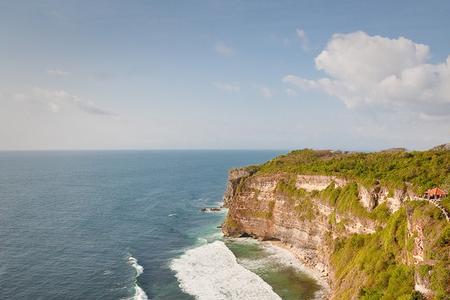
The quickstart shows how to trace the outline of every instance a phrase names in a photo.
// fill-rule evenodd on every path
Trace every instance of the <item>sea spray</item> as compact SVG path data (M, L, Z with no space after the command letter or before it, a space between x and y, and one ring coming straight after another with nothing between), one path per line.
M170 268L175 271L180 286L183 291L194 296L199 300L230 300L234 299L259 300L277 300L281 299L272 289L267 283L258 276L237 263L236 257L233 254L222 241L217 241L192 249L188 250L178 258L171 261Z
M135 257L129 256L128 261L129 265L133 267L134 268L136 272L134 284L135 284L134 289L135 287L135 294L133 298L135 300L148 300L148 297L143 289L139 286L137 282L137 278L144 272L144 268L140 265L139 266L138 261Z

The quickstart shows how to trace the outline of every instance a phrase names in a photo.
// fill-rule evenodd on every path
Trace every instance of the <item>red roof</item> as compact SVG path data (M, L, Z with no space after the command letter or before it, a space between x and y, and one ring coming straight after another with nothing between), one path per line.
M436 187L437 188L433 188L426 191L425 194L429 196L443 196L447 195L447 193L441 189Z

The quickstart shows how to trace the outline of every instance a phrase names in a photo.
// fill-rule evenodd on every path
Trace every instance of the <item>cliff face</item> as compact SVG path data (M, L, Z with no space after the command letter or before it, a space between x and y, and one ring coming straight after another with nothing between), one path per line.
M225 207L232 200L234 195L238 193L238 188L243 181L248 177L253 174L253 172L247 168L238 168L234 169L229 170L228 179L226 190L224 195L223 200Z
M395 212L399 209L403 202L413 199L417 198L417 195L410 191L398 189L395 189L391 195L388 188L376 185L369 190L363 186L359 186L359 198L362 206L364 206L368 211L372 211L376 207L381 204L385 203L391 212Z
M227 218L223 226L223 233L228 236L250 236L264 240L278 240L286 244L306 265L317 270L330 285L332 292L328 297L335 299L354 299L359 298L358 292L351 295L347 293L353 283L352 276L347 274L342 275L337 262L340 258L337 247L352 236L359 235L371 239L389 225L378 215L395 213L407 201L414 199L415 195L407 190L395 190L391 192L386 188L378 185L368 188L335 176L311 175L292 175L285 173L261 174L238 169L230 171L228 184L224 198L224 204L229 209ZM409 211L404 242L409 244L410 252L397 254L399 263L413 266L424 263L427 240L423 229L426 224L413 216L413 212ZM432 295L428 274L417 274L413 275L416 289L425 294ZM345 206L337 201L341 199L358 199ZM362 281L358 284L363 285L367 278L360 275ZM336 189L340 191L340 196L335 196Z
M251 236L265 240L279 240L289 245L299 258L307 265L314 268L329 280L330 267L329 263L331 250L328 241L332 235L336 236L352 233L373 233L377 225L371 220L336 213L335 208L318 199L313 199L307 202L293 201L289 195L277 189L278 184L289 179L287 175L279 174L267 176L251 176L247 173L241 171L231 170L228 185L224 198L224 202L229 211L227 219L223 227L224 234L228 236ZM295 182L295 186L310 191L320 191L326 189L332 182L341 187L346 184L346 180L329 176L316 176L300 175ZM338 222L345 220L339 230L334 230L333 218Z

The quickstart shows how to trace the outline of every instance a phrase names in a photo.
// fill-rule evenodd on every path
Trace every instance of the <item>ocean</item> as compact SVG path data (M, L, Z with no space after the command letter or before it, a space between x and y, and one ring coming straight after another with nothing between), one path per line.
M204 207L216 206L221 202L226 183L228 168L264 162L282 153L278 151L40 151L36 152L0 152L0 299L195 299L308 299L312 299L318 287L314 280L301 271L292 269L292 261L283 262L288 254L277 260L272 250L257 242L241 240L223 240L219 228L226 212L208 213L199 211Z

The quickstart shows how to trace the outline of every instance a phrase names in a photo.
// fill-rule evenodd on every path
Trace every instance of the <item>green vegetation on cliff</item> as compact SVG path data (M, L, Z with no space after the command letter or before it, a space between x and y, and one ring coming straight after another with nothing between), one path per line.
M313 200L326 201L328 205L335 207L337 213L344 215L349 215L380 221L380 223L386 222L390 214L389 210L385 204L379 205L371 212L368 212L361 204L358 197L358 185L354 182L341 187L337 187L333 184L330 184L325 190L308 192L302 189L297 189L295 186L294 180L287 181L289 182L280 181L277 186L277 192L281 192L287 195L291 199L299 201L298 211L299 215L303 216L310 220L315 216Z
M260 166L258 170L259 173L271 173L280 172L297 174L324 175L334 175L352 179L364 185L371 186L377 181L382 185L391 188L402 188L409 183L415 191L420 193L434 186L440 186L444 188L450 188L450 151L446 150L415 151L411 152L401 151L390 151L368 153L360 152L318 151L306 149L293 151L288 154L280 156Z
M352 295L359 295L359 299L421 299L421 295L414 291L414 276L416 270L423 280L429 282L435 294L435 299L449 299L450 287L449 257L450 243L450 225L442 218L434 207L424 202L411 202L390 217L386 227L373 234L356 234L333 241L334 247L331 262L335 271L336 287L336 299L350 299ZM417 225L424 230L423 234L427 237L424 246L424 252L425 260L416 266L413 262L413 245L415 236L411 235L412 229L408 229L408 220L410 225Z
M336 288L334 292L335 299L352 299L355 294L360 299L422 299L422 295L414 290L415 276L420 276L434 292L434 299L450 299L450 225L445 219L441 211L432 205L424 201L415 201L406 203L395 213L391 214L385 203L377 206L373 211L369 212L361 206L358 196L358 188L355 182L347 184L343 187L335 187L333 183L326 190L309 192L295 187L295 179L290 180L278 182L276 192L283 194L296 203L295 207L297 214L300 219L313 221L317 213L314 201L325 201L330 207L334 207L335 211L330 217L330 223L335 233L344 231L345 220L342 216L356 217L362 220L366 219L378 222L381 227L374 234L353 234L349 236L345 234L334 240L330 238L328 242L334 250L331 255L331 262L334 272ZM415 226L422 230L423 248L424 261L416 264L413 257L414 239L418 237ZM441 202L445 207L450 201L448 197ZM335 213L341 215L341 222L336 222Z
M418 283L423 289L432 291L428 296L438 300L450 300L450 223L446 221L443 211L426 201L408 201L401 204L400 209L393 213L389 209L387 202L375 204L375 208L370 211L362 206L359 192L362 185L370 191L385 186L392 198L394 190L413 191L420 196L426 189L437 186L450 191L450 151L443 149L418 152L392 151L369 153L304 150L290 152L259 166L251 166L249 177L241 180L236 189L238 194L249 189L245 181L260 176L266 178L272 176L277 182L273 197L285 201L301 222L321 222L319 204L329 210L327 231L321 247L332 249L329 258L334 286L332 294L332 299L364 299L369 300L412 299L424 299L424 295L414 289ZM321 191L308 191L296 187L297 175L327 175L347 179L347 184L338 187L333 183ZM271 200L264 211L240 210L240 216L270 220L272 222L275 200ZM370 230L358 232L369 232L374 229L375 233L353 233L355 223L365 225ZM240 223L229 217L225 226L239 232ZM450 195L440 201L441 206L450 212ZM258 191L254 191L255 198L250 201L258 201Z
M324 201L331 207L335 207L335 212L330 217L330 224L334 233L344 232L345 216L357 217L361 220L366 219L376 221L382 226L374 234L353 234L349 236L345 234L334 240L330 238L328 242L334 250L331 254L331 263L333 267L336 287L334 293L334 299L352 299L355 294L360 299L412 299L423 299L419 292L414 291L416 273L431 287L435 294L433 299L449 299L450 291L450 224L445 219L440 210L425 201L415 201L406 203L400 210L391 215L385 203L376 207L373 211L369 212L362 207L358 199L358 192L356 183L350 183L341 188L330 185L326 190L309 192L295 187L294 180L278 182L276 192L283 194L295 203L295 209L298 217L303 220L313 221L317 214L316 207L313 201ZM423 251L424 261L418 264L414 264L414 240L417 236L416 227L423 231ZM341 215L341 221L337 223L335 217L336 213ZM449 202L448 197L443 203Z

